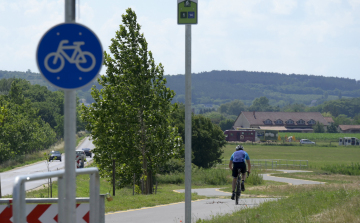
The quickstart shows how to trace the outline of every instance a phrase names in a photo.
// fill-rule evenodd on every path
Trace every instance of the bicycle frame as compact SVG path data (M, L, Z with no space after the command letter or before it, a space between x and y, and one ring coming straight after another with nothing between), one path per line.
M65 46L63 45L69 42L68 40L62 40L59 44L57 51L57 55L61 55L60 54L66 58L70 63L76 63L75 58L78 52L80 54L79 58L83 58L81 62L86 63L86 60L80 47L80 46L85 44L85 43L81 41L77 42L73 42L74 45ZM68 55L64 50L68 50L67 49L71 50L72 48L74 51L70 58ZM54 58L56 64L57 58L58 57Z

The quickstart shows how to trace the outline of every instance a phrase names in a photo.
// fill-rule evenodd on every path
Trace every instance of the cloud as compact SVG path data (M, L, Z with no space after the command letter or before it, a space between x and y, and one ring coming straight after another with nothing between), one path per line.
M350 5L354 8L360 7L360 0L349 0Z
M347 69L344 75L357 77L360 70L357 62L360 58L358 39L360 38L360 16L359 12L360 0L204 0L200 0L199 5L199 23L192 26L192 71L197 72L213 70L237 70L268 71L290 73L303 73L339 76L338 72ZM161 62L165 67L166 74L173 74L184 73L185 49L185 27L177 24L175 14L177 5L166 0L157 0L162 7L161 9L147 0L108 0L107 5L99 1L91 1L80 1L80 16L77 20L91 28L101 39L104 50L108 50L111 41L122 22L121 14L125 13L125 9L130 7L137 12L139 22L147 40L149 48L153 53L156 63ZM48 29L56 24L64 21L64 0L0 0L0 20L7 21L9 17L14 18L9 22L0 24L0 40L7 46L2 48L0 53L1 69L14 70L36 70L34 60L35 49L40 38ZM16 61L12 58L21 58Z
M76 10L77 16L76 15L78 22L84 22L82 21L90 22L94 19L95 15L95 13L93 7L90 6L86 1L84 4L82 0L80 3L80 6L77 5L76 7L77 11Z
M296 7L297 7L297 1L295 0L274 0L272 1L273 7L272 12L278 14L283 14L287 15L291 14Z
M6 6L6 2L2 1L1 3L0 1L0 11L5 11Z

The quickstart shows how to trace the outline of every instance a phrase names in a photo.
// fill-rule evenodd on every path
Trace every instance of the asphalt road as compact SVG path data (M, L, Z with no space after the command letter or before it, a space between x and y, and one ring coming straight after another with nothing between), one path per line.
M0 172L1 181L1 185L2 195L11 195L13 190L13 184L16 176L25 175L42 172L48 172L47 165L45 161L40 162L25 166L1 173ZM50 171L54 171L59 170L64 168L65 162L65 158L63 153L62 156L62 162L58 161L59 160L49 162L49 167ZM28 190L36 188L44 184L47 184L47 179L43 179L45 180L33 181L27 182L25 185L25 189ZM89 138L86 138L76 149L89 148L93 150L94 146ZM87 156L87 162L93 159ZM74 163L75 166L75 160ZM53 179L56 180L56 178Z

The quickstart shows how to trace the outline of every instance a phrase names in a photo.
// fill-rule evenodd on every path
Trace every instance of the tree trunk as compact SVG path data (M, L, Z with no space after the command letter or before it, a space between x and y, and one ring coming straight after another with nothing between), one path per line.
M142 146L143 164L143 173L146 177L146 179L144 183L144 187L143 194L150 194L152 193L151 180L151 172L152 171L148 170L148 164L146 150L146 133L144 121L143 116L143 111L141 108L140 113L140 114L141 134L142 132L141 140Z
M147 174L147 183L148 193L146 194L152 194L153 192L153 185L152 176L152 172L150 169Z

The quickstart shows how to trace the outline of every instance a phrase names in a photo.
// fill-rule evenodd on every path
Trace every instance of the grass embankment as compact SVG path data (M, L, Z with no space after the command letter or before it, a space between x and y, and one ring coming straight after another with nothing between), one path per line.
M206 221L202 219L196 222L200 222L225 223L230 222L359 222L360 220L360 192L358 185L354 184L345 186L338 184L328 184L330 185L294 186L280 186L263 189L270 192L272 191L276 194L287 194L287 196L276 201L266 202L255 208L246 208L242 211L236 212L222 216L213 216L211 220ZM241 201L246 204L246 200Z
M316 170L314 172L300 173L282 173L272 174L276 176L326 182L326 184L320 185L264 185L252 187L246 187L245 194L254 196L283 197L277 201L266 202L255 208L247 208L241 211L221 216L213 216L211 220L200 220L197 222L212 222L216 223L231 222L360 222L360 178L359 174L360 168L360 148L352 146L345 147L341 146L326 147L317 145L313 146L309 145L294 145L288 146L266 145L252 145L246 144L244 149L248 152L251 159L277 159L300 160L308 160L310 169ZM234 151L235 145L229 145L225 146L224 157L226 157L225 166L227 166L228 159ZM231 191L230 185L222 190L226 191Z
M62 153L64 152L64 143L62 139L49 148L45 150L39 151L31 154L23 155L16 156L16 159L9 160L5 162L0 165L0 172L3 172L19 167L32 164L44 160L44 153L48 154L49 153L54 150L59 151ZM78 132L76 136L76 144L77 146L80 142L82 140L89 135L84 132Z

